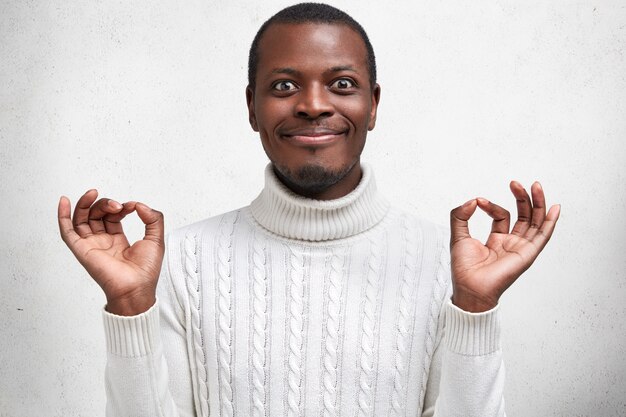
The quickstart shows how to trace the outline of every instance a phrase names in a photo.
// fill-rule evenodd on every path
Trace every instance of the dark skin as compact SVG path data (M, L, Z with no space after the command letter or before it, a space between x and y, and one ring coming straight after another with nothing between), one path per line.
M314 24L276 24L269 27L260 41L260 59L257 69L255 89L246 88L246 96L251 127L259 133L265 151L283 182L296 193L319 200L335 199L346 195L358 185L361 177L360 156L366 141L367 132L375 127L377 106L380 98L380 85L370 85L365 46L358 33L344 25ZM290 181L286 173L298 171L304 166L314 166L330 172L344 173L336 183L321 190L309 190L297 184L297 180Z
M291 189L310 198L329 199L344 197L356 187L361 177L360 156L368 131L374 128L381 87L369 85L365 46L359 36L347 26L322 24L271 25L260 43L260 56L255 90L247 88L246 93L251 127L259 133L265 150L279 175ZM141 203L129 202L122 204L107 198L99 199L97 190L89 190L78 201L72 217L69 199L61 197L58 209L58 219L61 236L78 260L105 292L108 312L120 315L137 315L149 309L155 302L156 287L164 253L164 226L162 214ZM552 206L547 212L543 189L537 181L532 185L530 195L519 182L513 181L509 184L517 205L517 221L510 230L510 212L486 199L474 198L451 211L451 262L454 304L465 311L480 312L494 308L502 295L534 261L551 237L560 213L560 206ZM333 184L313 193L288 177L304 166L309 166L341 174ZM485 244L471 237L467 223L478 207L493 219L492 230ZM123 232L121 220L135 211L146 226L145 238L131 246Z

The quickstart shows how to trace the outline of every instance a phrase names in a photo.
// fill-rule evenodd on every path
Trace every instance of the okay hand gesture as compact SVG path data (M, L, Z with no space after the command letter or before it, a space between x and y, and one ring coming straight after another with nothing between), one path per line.
M164 226L162 214L141 203L131 202L121 204L111 199L103 198L94 203L98 195L97 190L88 190L77 202L73 218L70 217L71 206L67 197L61 197L58 208L58 222L62 238L78 260L92 277L104 290L107 300L107 311L120 315L135 315L148 310L155 302L156 286L164 254ZM123 218L135 210L145 226L145 237L131 246L124 234L121 222Z
M486 311L496 306L501 295L534 261L550 239L560 213L560 205L552 206L546 215L545 197L541 185L536 181L531 188L532 200L522 185L514 180L510 185L511 190L517 201L518 218L513 228L509 233L510 221L510 213L503 208L483 198L473 199L451 211L451 261L453 292L452 302L461 309L471 312L479 312ZM478 206L493 219L491 232L485 244L471 237L468 227L468 222Z

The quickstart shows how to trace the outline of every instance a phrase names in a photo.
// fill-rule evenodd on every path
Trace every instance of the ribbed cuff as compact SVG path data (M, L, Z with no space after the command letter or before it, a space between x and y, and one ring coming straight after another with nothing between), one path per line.
M448 300L446 308L446 333L447 345L450 350L458 354L475 356L486 355L494 352L500 349L500 324L498 310L498 305L489 311L478 313L470 313L463 310L452 304L451 300Z
M103 317L106 341L108 352L115 355L125 357L133 357L149 355L155 351L161 345L158 300L150 309L145 312L135 316L120 316L110 313L103 309Z

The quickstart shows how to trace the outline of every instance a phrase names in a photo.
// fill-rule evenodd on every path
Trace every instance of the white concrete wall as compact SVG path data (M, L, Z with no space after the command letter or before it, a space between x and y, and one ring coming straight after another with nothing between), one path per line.
M378 56L382 97L378 126L371 135L364 158L375 166L380 186L391 201L439 223L447 223L449 209L478 194L515 208L507 182L542 180L550 203L562 203L562 217L552 241L535 265L502 299L507 380L507 401L509 416L626 416L626 186L626 5L622 0L465 2L461 1L390 2L345 0L336 2L367 28ZM250 2L244 5L223 1L0 1L0 416L103 416L105 354L100 312L105 298L59 239L55 217L58 196L65 193L73 200L92 186L115 199L140 199L165 212L168 230L249 203L259 191L266 159L254 133L248 128L244 97L248 46L259 24L287 3L283 1ZM474 223L479 236L485 236L489 225L484 215ZM140 236L139 222L132 219L131 236Z

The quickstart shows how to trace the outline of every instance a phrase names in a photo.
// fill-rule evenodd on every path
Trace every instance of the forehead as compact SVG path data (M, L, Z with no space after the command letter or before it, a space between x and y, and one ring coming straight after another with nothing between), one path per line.
M326 67L348 65L366 68L367 52L363 39L355 30L344 24L309 23L295 24L271 24L260 39L258 54L259 58L258 67L260 71L273 69L277 67L297 67L315 65Z

